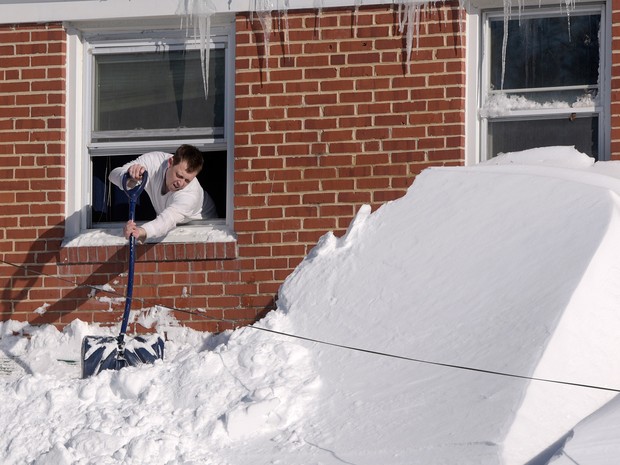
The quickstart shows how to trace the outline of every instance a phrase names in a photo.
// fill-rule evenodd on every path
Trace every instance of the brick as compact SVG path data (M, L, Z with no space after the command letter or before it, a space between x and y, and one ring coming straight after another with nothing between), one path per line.
M349 153L358 153L362 151L360 142L342 142L340 143L330 143L328 149L330 154Z
M322 132L321 137L321 141L325 142L329 142L347 140L354 140L353 133L353 129L347 129L345 130L333 130L331 131L327 130Z

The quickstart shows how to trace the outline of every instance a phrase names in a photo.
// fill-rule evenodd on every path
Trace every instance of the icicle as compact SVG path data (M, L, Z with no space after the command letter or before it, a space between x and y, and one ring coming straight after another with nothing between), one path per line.
M410 70L414 36L418 44L419 42L420 23L423 4L415 0L403 0L399 5L398 11L399 23L399 31L401 34L406 33L406 44L407 68Z
M464 36L465 32L463 28L464 20L466 18L467 14L466 12L469 4L470 4L469 0L459 0L459 32L460 38Z
M286 55L290 57L290 48L289 25L288 18L289 0L284 0L284 6L279 11L279 24L280 30L284 30L284 40L285 44L284 46Z
M505 74L506 62L507 47L508 39L508 32L509 22L511 14L511 6L512 8L511 0L504 0L503 5L503 12L504 16L503 21L503 35L502 44L501 67L501 73L500 90L503 90Z
M262 28L263 34L264 58L265 69L269 70L269 59L270 37L272 30L273 22L272 11L276 9L272 0L256 0L258 7L256 11L258 17Z
M357 37L357 24L359 9L362 3L362 0L355 0L354 3L354 16L353 20L354 26L354 37Z
M215 13L216 8L212 0L180 0L176 14L184 16L193 26L194 38L199 37L200 48L201 66L205 99L207 98L208 94L209 62L210 54L210 36L211 16Z
M317 16L316 29L318 32L318 38L320 41L321 37L320 20L322 14L323 4L323 0L314 0L314 7L317 11L316 18Z
M567 21L568 35L569 43L571 40L571 16L570 18L571 13L574 9L575 5L575 0L564 0L564 4L566 8Z

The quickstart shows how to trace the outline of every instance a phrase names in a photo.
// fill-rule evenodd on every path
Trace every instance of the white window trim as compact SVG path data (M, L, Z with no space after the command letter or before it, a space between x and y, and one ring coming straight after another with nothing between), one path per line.
M465 165L474 165L480 162L480 120L478 117L480 80L481 72L481 55L482 53L480 41L481 35L481 15L478 9L471 6L468 9L466 19L466 29L467 33L466 40L467 47L466 54L466 95L465 118L465 132L466 136Z
M88 243L87 237L97 237L97 245L119 245L120 229L110 230L103 228L88 229L88 206L91 200L91 187L92 177L90 172L87 154L89 150L88 144L90 139L89 128L91 105L88 95L89 81L93 76L88 57L90 41L94 37L102 41L106 40L105 32L113 30L118 34L118 20L112 24L101 23L65 24L67 32L67 89L66 112L67 117L66 146L66 204L65 245L71 245ZM209 222L203 225L185 225L170 232L163 242L210 242L229 241L234 234L233 211L234 114L235 30L233 14L219 16L211 28L211 36L226 37L226 78L225 130L231 134L226 134L220 149L226 149L228 159L226 203L226 218ZM179 28L178 18L172 23L168 22L153 24L149 24L149 29L168 29L173 34L181 34L189 40L193 40L193 30L190 25L190 32ZM130 29L125 24L123 30L130 34L132 30L142 34L145 28L143 23L137 23ZM209 139L195 143L200 149L201 143L215 146ZM168 144L170 150L175 150L181 141ZM164 149L167 144L160 144Z
M482 41L486 10L482 10L470 5L467 12L467 72L466 95L466 146L465 165L472 165L486 160L486 126L479 113L482 103L485 84L488 80L488 69L483 62L484 58L485 45ZM599 160L608 160L610 156L611 102L611 1L588 4L580 4L576 6L581 11L601 11L601 39L602 51L600 59L601 81L599 90L601 97L599 106L597 110L600 118L599 123ZM543 1L535 5L548 11L550 7L555 7L559 11L565 11L565 7L548 1ZM593 108L581 109L566 109L566 113L592 112ZM497 2L491 1L486 2L477 1L482 6L498 6ZM527 112L513 112L511 116L527 116L532 116ZM553 110L553 115L561 114L560 110ZM540 116L543 112L539 110L535 114Z
M187 0L34 0L0 0L0 16L5 24L66 21L80 21L100 19L113 19L117 21L128 18L165 18L176 15L180 7L187 4ZM228 0L212 2L217 14L222 14L240 12L247 12L258 7L259 2L252 0ZM395 0L322 0L320 4L322 8L347 7L374 5L393 5ZM289 5L289 10L304 10L317 8L317 0L297 0L293 5ZM284 1L279 3L284 6Z

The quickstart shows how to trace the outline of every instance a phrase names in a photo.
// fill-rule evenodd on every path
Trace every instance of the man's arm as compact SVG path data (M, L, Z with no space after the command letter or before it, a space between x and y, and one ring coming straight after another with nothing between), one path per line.
M143 227L148 238L160 238L164 236L178 224L185 223L193 219L203 219L201 214L203 198L203 190L199 183L195 180L187 187L180 191L175 192L171 194L173 197L166 207L155 219L144 224Z
M143 174L147 168L151 176L155 172L159 165L159 160L154 153L148 153L142 155L134 160L112 170L108 177L112 183L123 190L122 180L125 173L128 173L130 179L127 182L127 188L131 189L143 178ZM128 221L124 228L124 235L127 240L132 235L139 241L143 242L147 239L147 234L144 228L138 226L132 221ZM150 178L149 184L153 181Z
M129 222L125 225L124 234L127 239L131 234L141 241L163 238L169 231L175 228L177 224L184 223L193 219L202 219L201 213L204 193L196 177L185 187L181 190L162 196L160 192L160 183L163 182L163 177L157 177L153 174L165 163L165 159L158 160L155 166L153 154L159 154L159 152L153 152L139 157L135 160L111 171L109 177L110 181L122 188L122 176L127 171L132 179L141 179L145 166L149 173L149 178L146 190L157 213L157 218L138 227L135 223Z
M138 163L128 165L116 168L109 174L109 180L120 188L123 189L122 179L126 171L130 179L127 181L126 188L131 189L137 185L143 178L143 174L146 169L144 166ZM146 241L147 234L144 228L137 226L134 221L129 220L124 227L124 237L127 239L133 235L137 241L142 242Z

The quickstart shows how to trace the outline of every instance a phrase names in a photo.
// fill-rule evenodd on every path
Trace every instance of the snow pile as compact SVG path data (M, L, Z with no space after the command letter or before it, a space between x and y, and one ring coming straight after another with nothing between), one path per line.
M554 461L552 465L569 465L582 464L611 465L616 464L620 455L620 396L616 396L612 401L583 422L575 429L573 438L567 443L561 456Z
M0 350L5 361L5 375L0 377L0 396L3 400L3 410L0 422L0 461L3 465L31 463L39 465L99 464L183 464L229 463L225 460L211 462L214 450L227 449L242 441L276 434L298 420L317 390L319 383L306 349L283 337L247 328L216 336L178 328L167 328L170 339L166 344L166 360L151 366L104 372L90 379L79 380L79 365L68 363L79 354L82 337L88 334L112 334L75 320L62 334L52 327L33 328L14 322L0 324ZM272 329L291 329L281 314L273 313L261 323ZM8 372L7 357L15 365ZM30 332L28 339L22 335L25 330Z
M591 160L571 149L555 148L555 154L538 151L508 155L494 162L502 164L469 168L431 168L419 176L405 199L387 204L372 215L362 210L343 239L327 235L283 287L281 307L290 310L302 336L321 339L327 327L331 339L369 350L474 368L579 383L620 387L620 358L615 357L620 319L618 293L612 289L620 280L620 250L617 194L600 188L600 175L586 183L575 180L581 172L571 169L530 165L540 158L573 168L592 166ZM422 463L432 463L438 450L457 457L464 442L490 451L480 454L501 455L505 463L526 463L568 432L575 423L607 402L615 393L588 391L572 387L477 375L462 371L434 369L425 377L419 367L412 377L425 400L423 409L403 408L402 423L423 451L415 451ZM524 165L509 166L522 154ZM472 413L480 417L470 425ZM476 458L477 463L497 463ZM613 179L616 188L620 193L620 183ZM493 403L495 411L485 411Z
M236 464L284 463L294 465L350 463L404 465L447 463L486 465L612 464L620 448L618 437L620 360L617 342L620 331L620 227L619 216L620 170L617 163L598 163L569 147L554 147L504 155L475 167L431 168L420 174L404 198L386 204L374 212L363 206L343 237L327 233L282 286L278 308L255 326L215 336L172 326L169 313L161 322L153 311L147 321L167 336L165 361L148 366L103 373L88 380L77 379L79 368L66 362L76 359L83 335L108 333L76 321L61 333L50 327L33 328L10 321L0 326L0 351L6 355L0 366L0 392L5 410L0 418L0 464Z
M483 163L479 166L485 165L489 166L496 165L535 165L553 166L561 168L567 168L586 169L594 167L594 159L576 151L573 147L560 146L555 147L537 148L511 153L501 153L497 156ZM597 165L599 166L604 165L607 170L609 163Z

